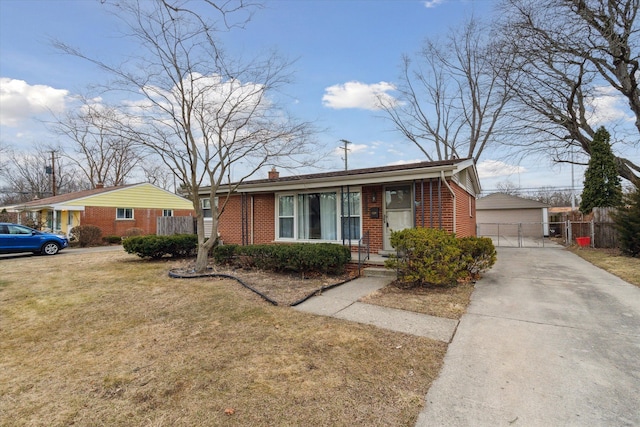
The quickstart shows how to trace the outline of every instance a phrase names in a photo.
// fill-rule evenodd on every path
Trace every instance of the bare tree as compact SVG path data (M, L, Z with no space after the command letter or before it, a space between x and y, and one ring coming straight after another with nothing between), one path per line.
M415 61L405 54L403 58L401 83L398 88L400 95L394 102L380 98L381 106L398 131L417 146L429 161L456 158L472 158L477 161L489 144L498 137L504 110L511 96L508 86L501 84L500 79L508 77L512 66L508 56L495 54L498 50L479 21L472 19L465 24L460 31L452 30L445 42L427 40L421 52L416 55Z
M121 128L122 118L117 110L95 100L82 99L81 105L75 109L58 118L50 127L59 134L67 137L72 143L69 149L60 149L60 153L81 171L93 189L99 184L111 186L118 186L126 183L127 179L141 161L143 157L134 142Z
M53 177L55 171L55 194L63 194L81 189L76 169L63 163L59 155L53 155L54 162L53 166L51 152L43 148L38 149L34 152L24 153L11 150L7 148L5 153L8 160L4 167L0 169L0 175L7 185L3 202L5 204L24 202L39 198L51 197L54 193L54 182Z
M165 164L160 161L151 160L149 155L141 165L141 168L144 174L146 182L147 182L169 191L177 192L176 178L174 174Z
M632 116L636 130L640 133L640 90L638 86L640 57L640 25L637 19L639 0L503 0L499 30L502 34L503 46L509 57L516 56L515 69L505 78L519 106L514 108L513 123L519 124L513 130L513 141L523 147L550 155L555 161L586 164L591 153L591 146L596 127L603 121L604 109L598 106L598 100L614 93L626 100L629 108L624 117ZM608 125L614 132L613 141L624 147L637 147L640 139L622 120L616 125ZM640 167L628 158L616 156L619 175L631 181Z
M261 168L291 161L307 153L311 125L291 119L278 104L278 90L289 81L288 62L274 54L244 62L231 60L216 39L216 24L206 17L213 12L223 19L223 28L227 28L235 12L245 12L256 7L241 1L215 2L197 3L165 0L150 2L120 2L116 4L117 14L126 24L131 38L136 41L139 48L131 60L120 65L113 66L87 56L67 45L57 43L66 52L90 60L111 73L117 79L110 85L109 90L121 90L130 95L141 94L141 98L129 100L121 117L129 118L119 124L142 145L156 153L175 174L182 188L191 199L197 215L198 251L195 269L200 272L205 270L208 262L207 254L218 242L217 225L231 194L237 186ZM200 188L209 186L208 199L213 212L211 233L205 237L204 213L200 198Z

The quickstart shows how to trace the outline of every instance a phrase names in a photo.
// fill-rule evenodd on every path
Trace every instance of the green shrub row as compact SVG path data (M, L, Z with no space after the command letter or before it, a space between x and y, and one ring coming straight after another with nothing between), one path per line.
M187 234L163 236L152 235L127 237L122 242L124 250L128 253L137 255L142 258L147 258L158 259L165 256L178 257L183 257L194 256L197 252L197 235Z
M391 236L391 244L397 250L397 255L392 256L385 264L387 268L397 269L399 282L406 286L421 286L425 285L450 286L457 284L459 279L477 279L481 272L488 270L496 262L496 250L490 238L467 237L458 239L455 235L444 230L423 228L416 228L393 232Z
M299 272L303 274L308 273L317 273L338 274L344 272L346 264L351 260L351 254L349 248L344 246L327 243L301 243L297 244L272 244L241 246L237 245L225 245L214 247L213 254L215 262L221 264L234 264L244 267L261 269L280 272L287 271Z

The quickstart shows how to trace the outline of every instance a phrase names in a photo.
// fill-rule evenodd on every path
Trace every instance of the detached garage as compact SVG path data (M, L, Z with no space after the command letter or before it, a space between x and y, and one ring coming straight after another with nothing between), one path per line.
M499 235L529 237L538 237L549 236L548 204L503 193L495 193L488 196L478 199L476 204L478 231L479 236L486 236Z

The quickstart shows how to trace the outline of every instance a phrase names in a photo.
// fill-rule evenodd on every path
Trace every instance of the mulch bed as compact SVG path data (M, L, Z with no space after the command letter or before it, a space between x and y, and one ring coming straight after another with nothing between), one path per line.
M276 305L289 306L301 302L307 298L334 286L338 285L357 277L357 269L348 268L344 274L334 276L319 274L284 273L242 268L227 268L223 266L210 266L206 274L195 274L192 265L184 265L170 270L170 276L178 278L194 278L209 277L213 279L233 278L246 287L259 294L268 301Z

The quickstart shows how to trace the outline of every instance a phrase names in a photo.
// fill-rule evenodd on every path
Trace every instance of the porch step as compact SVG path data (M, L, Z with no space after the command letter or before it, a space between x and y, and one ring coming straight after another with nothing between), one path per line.
M364 277L383 277L393 279L395 279L396 275L396 271L382 267L369 266L364 268L362 273Z

